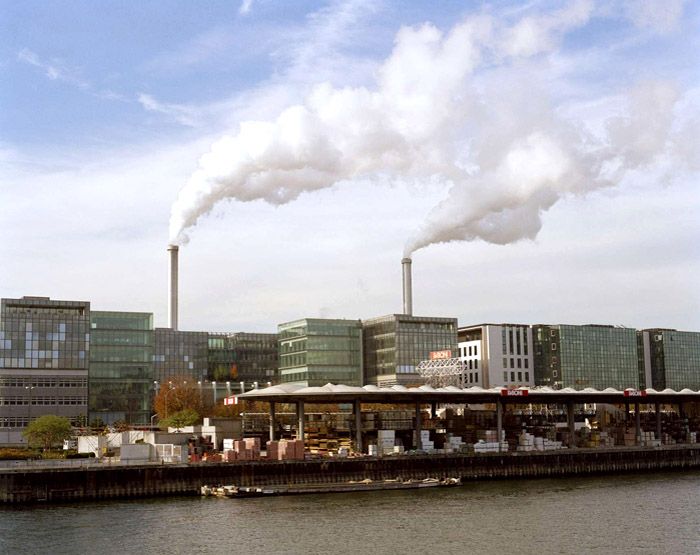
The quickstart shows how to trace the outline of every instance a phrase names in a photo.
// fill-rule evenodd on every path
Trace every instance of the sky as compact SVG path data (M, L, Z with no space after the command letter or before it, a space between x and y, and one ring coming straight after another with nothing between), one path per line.
M211 331L275 331L277 324L304 317L369 318L402 311L401 257L412 252L415 315L457 317L461 326L485 322L607 324L638 328L661 327L700 331L700 63L700 4L678 0L484 2L372 1L295 2L263 0L236 2L0 1L0 297L42 296L91 302L94 310L153 311L157 327L167 325L168 242L180 242L180 328Z

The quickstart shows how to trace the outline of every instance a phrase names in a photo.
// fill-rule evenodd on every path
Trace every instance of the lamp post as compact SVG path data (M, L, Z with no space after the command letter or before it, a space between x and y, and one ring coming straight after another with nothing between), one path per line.
M213 397L213 404L216 405L217 401L217 394L216 385L216 381L212 381Z
M28 425L31 421L31 417L32 399L32 390L36 387L34 386L25 386L25 389L28 390L29 394L28 411Z

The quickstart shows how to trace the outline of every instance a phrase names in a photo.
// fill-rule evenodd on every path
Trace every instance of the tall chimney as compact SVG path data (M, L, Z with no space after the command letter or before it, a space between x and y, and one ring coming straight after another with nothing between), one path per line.
M402 258L403 282L403 313L407 315L412 315L412 259L408 257Z
M169 245L167 250L168 250L170 257L170 271L169 288L168 311L168 327L174 330L178 330L178 257L179 247L176 245Z

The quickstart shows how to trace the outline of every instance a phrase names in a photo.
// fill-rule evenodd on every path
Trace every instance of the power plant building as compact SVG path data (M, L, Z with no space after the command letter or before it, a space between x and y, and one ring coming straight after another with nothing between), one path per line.
M422 317L405 314L394 314L362 321L364 376L365 384L383 386L416 384L425 382L417 370L419 363L430 358L430 352L450 351L450 356L457 356L457 318Z
M661 391L668 388L678 391L687 388L695 391L700 390L700 333L679 331L671 329L648 329L638 332L642 354L644 382L646 386Z
M562 388L584 389L591 388L602 390L609 387L621 390L640 387L636 331L632 329L601 325L534 325L533 329L535 374L536 385L547 386L557 389Z
M90 339L90 302L52 300L47 297L23 297L19 299L1 299L0 304L0 444L24 444L21 431L32 420L48 414L66 417L75 425L85 424L88 411L88 374Z
M89 375L89 421L101 420L105 424L110 425L116 422L123 422L135 425L144 425L150 422L154 375L154 344L153 313L91 311L91 340Z
M486 388L497 387L532 387L535 383L532 330L528 325L503 324L483 324L458 328L458 347L459 357L463 362L467 386L478 386Z
M278 325L279 343L279 382L319 386L329 383L362 386L362 323L358 320L328 319L317 319L308 318Z

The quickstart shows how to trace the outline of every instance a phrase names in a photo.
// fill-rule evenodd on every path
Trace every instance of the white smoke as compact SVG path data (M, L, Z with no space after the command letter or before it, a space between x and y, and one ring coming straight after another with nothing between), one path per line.
M478 69L508 69L555 48L565 31L585 24L591 16L591 2L580 1L545 16L525 18L508 27L485 15L469 18L445 34L432 25L400 29L392 53L378 71L376 88L335 88L327 83L316 86L304 103L284 110L274 122L242 122L237 134L219 139L204 156L172 207L170 226L171 243L187 242L187 230L224 198L246 202L261 199L272 204L288 203L302 194L358 177L381 174L414 181L439 179L451 186L446 199L433 209L418 233L406 246L406 254L433 243L477 238L502 244L536 236L541 226L541 214L568 193L581 193L617 183L627 171L648 163L672 144L673 107L678 95L670 85L655 83L632 91L629 112L608 122L604 136L587 134L578 122L566 120L546 101L545 96L521 81L514 87L489 88L481 86L474 77Z

